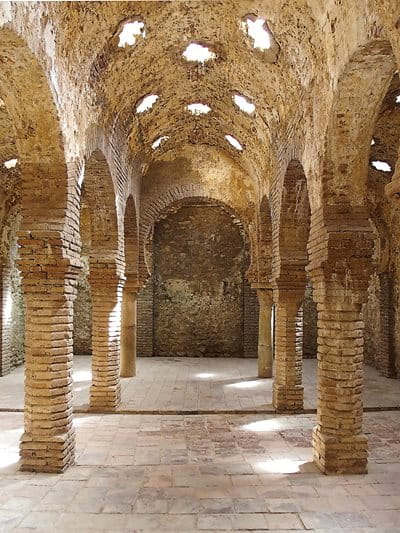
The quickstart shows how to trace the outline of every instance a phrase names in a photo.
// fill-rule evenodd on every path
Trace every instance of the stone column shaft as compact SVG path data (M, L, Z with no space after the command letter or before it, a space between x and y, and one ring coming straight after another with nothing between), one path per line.
M133 286L127 279L123 292L122 306L121 325L121 377L134 377L136 374L136 337L137 315L137 302L138 286Z
M276 291L275 296L276 305L275 330L275 372L273 390L273 404L277 411L297 411L303 409L304 389L302 385L302 352L298 349L297 334L297 315L302 302L303 295L300 291Z
M271 378L273 370L273 358L272 335L271 320L273 299L272 290L266 288L264 289L258 289L257 292L259 303L259 329L258 352L258 376L261 378Z

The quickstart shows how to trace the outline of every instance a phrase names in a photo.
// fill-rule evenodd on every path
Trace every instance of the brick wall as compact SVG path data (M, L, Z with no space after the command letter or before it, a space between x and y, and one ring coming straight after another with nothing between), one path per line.
M312 291L312 286L309 282L306 289L302 309L302 315L303 355L304 358L317 358L317 306L313 300Z
M251 288L247 280L244 280L243 294L244 300L244 347L243 354L245 358L258 358L258 331L259 309L259 305L257 295L257 291Z
M151 277L147 282L144 288L142 288L138 294L137 303L137 357L150 357L154 355L153 350L153 278Z

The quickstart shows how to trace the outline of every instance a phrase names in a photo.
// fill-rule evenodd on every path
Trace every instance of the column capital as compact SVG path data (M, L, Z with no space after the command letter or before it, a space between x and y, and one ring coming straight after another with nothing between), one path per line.
M133 293L137 293L140 291L141 285L139 281L137 276L133 276L128 274L126 277L124 286L124 290Z
M251 289L261 290L259 289L271 290L273 289L272 284L268 282L255 282L251 283Z
M111 263L97 263L91 261L89 265L89 273L88 280L92 288L99 288L106 287L113 288L119 286L123 286L124 282L124 277L119 273L115 264Z
M259 287L261 288L257 288L257 294L258 300L260 307L264 306L265 307L271 307L273 303L273 291L271 287Z
M296 307L300 307L304 299L305 295L305 287L299 287L287 288L275 287L273 292L274 302L278 304L284 304L282 305L292 304L296 306Z

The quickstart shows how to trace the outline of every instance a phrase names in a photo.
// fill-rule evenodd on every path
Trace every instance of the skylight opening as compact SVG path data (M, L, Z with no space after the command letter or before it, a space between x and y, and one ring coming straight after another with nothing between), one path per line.
M377 160L373 161L372 160L371 164L376 170L384 172L390 172L392 171L392 167L386 162Z
M187 108L192 114L198 116L202 115L207 114L211 111L211 106L210 108L207 104L199 103L188 104Z
M259 18L253 20L249 17L242 22L242 28L245 33L253 40L253 47L262 51L268 50L272 47L272 43L273 39L271 34L268 29L265 19Z
M187 47L183 53L183 57L189 62L195 62L204 64L206 62L216 58L216 54L213 52L206 46L196 43L190 43Z
M152 147L153 150L155 150L157 149L163 144L171 137L167 136L162 136L157 139L157 140L153 142Z
M135 45L138 37L141 36L144 38L146 37L145 26L143 22L136 20L137 21L129 22L125 23L119 35L119 40L118 47L123 48L127 45L131 46Z
M10 169L15 168L18 162L18 159L14 158L4 162L4 166L6 169Z
M371 146L374 146L376 143L375 139L373 137L371 141Z
M234 137L230 135L225 135L225 139L237 150L239 151L243 151L243 148L239 141Z
M136 107L136 112L139 114L143 113L151 109L159 98L159 96L154 94L150 94L142 98L138 103Z
M395 98L395 100L396 104L400 104L400 94L398 94Z
M239 109L245 113L249 114L250 115L254 114L256 107L249 99L244 96L239 94L235 94L233 97L234 102Z

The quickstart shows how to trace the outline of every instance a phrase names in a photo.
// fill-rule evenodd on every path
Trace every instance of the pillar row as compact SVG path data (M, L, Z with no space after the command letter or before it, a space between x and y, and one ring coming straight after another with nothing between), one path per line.
M302 384L302 351L298 349L297 334L297 316L303 300L304 294L301 290L279 289L274 290L275 310L275 372L273 388L273 405L277 411L298 411L303 409L304 391Z
M121 325L121 377L134 377L136 374L136 340L137 318L137 297L139 289L138 283L136 279L131 279L128 277L124 285L122 302Z
M109 410L113 411L117 409L121 401L120 378L120 339L121 317L121 305L123 286L123 282L112 267L108 269L91 264L89 280L91 288L92 302L92 385L90 389L90 409L97 411Z
M270 288L257 288L257 293L259 304L259 327L258 350L258 377L263 378L271 378L273 373L273 357L272 334L271 322L273 299L272 289Z

